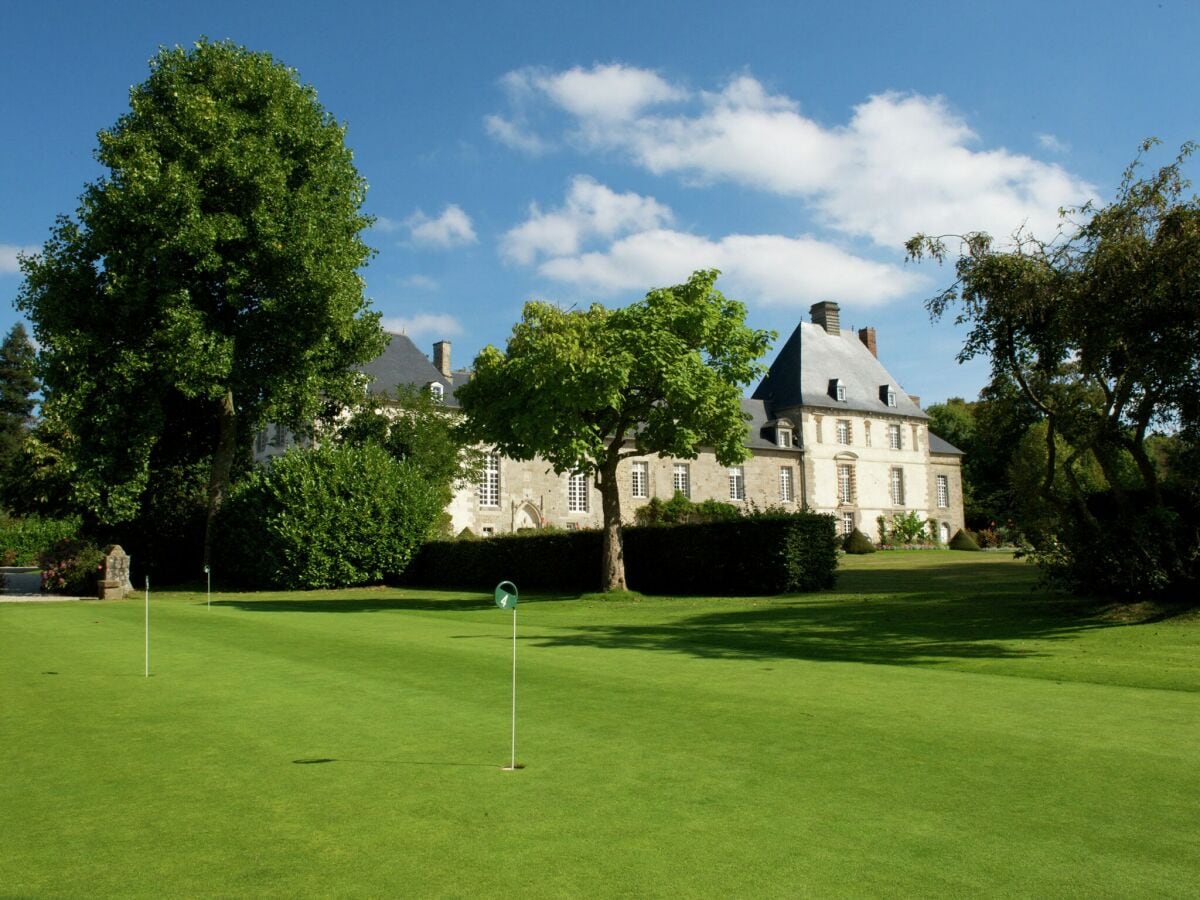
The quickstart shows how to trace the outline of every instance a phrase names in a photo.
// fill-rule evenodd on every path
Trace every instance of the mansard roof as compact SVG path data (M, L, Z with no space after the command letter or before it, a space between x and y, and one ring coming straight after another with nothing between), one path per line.
M360 366L359 370L370 378L369 389L372 393L395 395L402 387L412 386L422 388L432 383L440 383L445 390L445 405L454 407L458 405L453 392L470 378L467 372L454 372L448 377L444 376L413 343L410 338L403 334L387 333L388 342L382 354L370 362Z
M764 402L770 417L777 417L798 406L881 415L893 415L922 419L928 418L860 339L852 332L831 334L819 325L801 322L782 348L752 397ZM836 400L838 384L845 388L845 401ZM886 396L888 388L894 392L895 406L889 406Z

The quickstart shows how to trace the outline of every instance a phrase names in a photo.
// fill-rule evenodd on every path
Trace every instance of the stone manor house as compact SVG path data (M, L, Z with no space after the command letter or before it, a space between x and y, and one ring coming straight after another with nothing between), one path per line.
M809 510L835 515L841 534L858 528L873 539L878 537L877 517L915 512L923 519L932 519L943 544L964 524L961 484L961 452L931 432L918 398L907 395L878 360L875 328L842 333L837 303L826 301L811 306L812 321L798 324L750 398L741 402L747 421L746 445L752 454L741 466L721 467L710 450L701 450L696 459L661 458L653 455L623 460L620 471L621 509L626 521L632 521L638 507L655 497L668 501L678 490L694 501L713 499L736 504ZM465 528L486 535L551 525L571 529L601 526L600 494L585 475L557 475L543 460L522 461L487 455L481 480L458 490L448 509L455 534ZM450 409L456 408L455 390L470 378L469 370L451 370L449 341L435 343L431 361L406 336L393 334L383 355L364 367L373 391L394 393L400 385L423 386ZM277 427L271 440L261 431L255 448L258 461L283 452L293 439Z

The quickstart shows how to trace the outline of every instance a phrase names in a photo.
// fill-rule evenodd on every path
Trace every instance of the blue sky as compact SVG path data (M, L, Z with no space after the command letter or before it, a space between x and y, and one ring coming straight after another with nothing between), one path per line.
M652 287L682 282L695 267L720 267L723 292L747 303L750 324L788 335L815 300L838 300L844 325L877 327L881 358L906 389L928 403L956 395L973 398L987 378L986 364L957 365L961 334L950 322L930 323L922 301L951 280L950 270L904 263L902 241L916 231L955 233L982 228L1004 236L1021 224L1049 237L1059 206L1110 197L1143 137L1165 141L1151 162L1167 162L1186 139L1200 139L1196 97L1200 86L1200 5L1193 2L793 3L340 2L45 2L7 2L0 13L0 175L0 328L15 322L16 251L40 246L57 214L73 212L82 186L102 173L92 157L96 132L116 121L159 45L190 45L202 34L271 53L316 88L323 106L348 126L347 141L368 184L367 210L379 219L368 240L379 252L365 272L375 309L424 348L443 338L453 341L455 367L467 365L487 342L502 346L526 299L626 304Z

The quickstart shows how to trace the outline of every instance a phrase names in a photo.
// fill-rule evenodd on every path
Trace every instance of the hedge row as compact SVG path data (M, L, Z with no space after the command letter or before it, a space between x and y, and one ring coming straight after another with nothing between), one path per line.
M725 595L766 595L817 590L833 586L837 561L834 521L829 515L803 514L754 516L732 521L672 526L628 527L623 530L627 581L630 589L652 594ZM597 530L563 534L502 536L478 541L438 541L425 543L403 575L404 584L488 590L501 580L511 580L521 588L578 592L599 589L602 536Z

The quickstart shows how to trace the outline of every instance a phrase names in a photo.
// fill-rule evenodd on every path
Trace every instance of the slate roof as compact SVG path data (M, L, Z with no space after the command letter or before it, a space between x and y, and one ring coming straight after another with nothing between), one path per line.
M929 431L929 453L934 454L951 455L964 456L964 452L951 444L931 431Z
M848 331L832 336L819 325L801 322L782 348L752 397L765 403L769 416L776 417L797 406L843 410L879 415L889 414L919 419L928 418L855 334ZM837 401L832 384L835 378L846 387L846 401ZM896 407L888 406L885 393L888 386L895 392Z
M457 388L470 379L469 372L453 372L449 378L445 377L415 345L410 338L402 334L388 333L388 344L381 355L370 362L360 366L359 370L370 377L369 390L374 393L396 394L399 387L406 386L424 387L432 383L441 383L445 390L445 406L458 407L454 394Z

